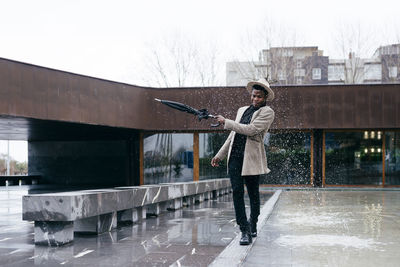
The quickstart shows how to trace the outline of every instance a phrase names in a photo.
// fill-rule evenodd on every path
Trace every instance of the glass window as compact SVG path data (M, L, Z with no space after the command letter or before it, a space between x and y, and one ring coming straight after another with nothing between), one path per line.
M278 70L278 79L281 80L286 80L286 71L284 70Z
M27 141L0 140L0 176L5 175L3 176L14 175L28 175L28 145Z
M268 168L272 171L261 178L261 184L278 184L285 185L310 184L311 169L310 146L311 134L308 132L287 132L285 133L268 133L264 141L267 156Z
M389 68L389 78L397 78L397 66L392 66L390 67Z
M145 135L143 140L144 158L144 184L154 184L170 182L176 182L193 181L193 134L173 133L159 133L155 134Z
M382 185L382 132L376 131L361 131L359 132L325 132L325 183L337 185L341 184L346 185Z
M298 68L294 69L294 76L298 76L302 77L305 76L305 69L301 69Z
M386 132L385 135L385 185L400 185L400 132Z
M283 57L289 57L293 56L293 50L291 49L283 49L282 54Z
M364 72L365 78L363 79L368 80L381 80L381 65L379 64L366 64L364 67Z
M215 178L223 178L228 177L227 170L226 159L222 162L221 162L219 167L212 167L210 163L212 158L215 156L224 143L229 134L227 133L200 133L199 136L199 179L201 180Z
M344 65L329 65L328 68L328 80L331 81L344 81L345 77Z
M321 69L319 68L313 68L312 71L312 79L315 80L321 80Z

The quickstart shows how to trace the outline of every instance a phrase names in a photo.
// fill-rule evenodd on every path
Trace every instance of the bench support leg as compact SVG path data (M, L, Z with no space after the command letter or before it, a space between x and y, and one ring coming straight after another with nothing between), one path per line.
M172 211L174 211L178 209L182 208L183 204L183 199L181 198L175 198L177 199L173 199L168 202L168 205L167 210Z
M113 230L112 229L117 227L117 215L116 211L111 213L100 215L78 220L75 221L74 230L75 232L79 232L90 233L98 234L106 232Z
M168 208L168 201L162 201L164 202L160 202L159 204L161 212L165 212Z
M155 204L146 205L146 217L158 216L161 212L160 206L159 203L155 203Z
M35 243L36 245L55 246L60 246L68 243L73 241L74 222L70 221L65 221L67 222L61 221L35 221L34 228L35 236L34 234Z
M204 201L204 194L199 194L195 195L195 203L200 203Z
M187 196L183 198L183 205L185 206L189 206L194 205L195 201L194 197L192 196Z
M119 211L118 212L117 214L118 222L122 222L133 223L138 222L139 218L139 216L138 209L134 208L131 209Z

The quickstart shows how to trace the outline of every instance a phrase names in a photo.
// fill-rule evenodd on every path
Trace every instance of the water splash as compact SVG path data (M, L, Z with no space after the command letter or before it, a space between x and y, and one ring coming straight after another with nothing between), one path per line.
M279 225L285 224L286 225L297 225L314 227L317 226L323 227L328 226L338 225L342 225L352 219L346 218L341 217L344 213L336 212L318 212L318 214L307 213L301 212L295 212L295 213L285 214L280 215L280 220L276 223Z
M364 239L359 238L354 236L338 235L332 235L315 234L311 235L284 235L275 240L278 245L288 247L295 248L307 246L329 246L331 247L336 246L340 246L345 248L366 249L370 249L378 246L382 244L382 243L374 241L372 238Z

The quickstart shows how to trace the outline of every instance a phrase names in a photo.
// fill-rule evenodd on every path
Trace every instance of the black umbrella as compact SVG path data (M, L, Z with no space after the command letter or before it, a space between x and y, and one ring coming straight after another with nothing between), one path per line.
M198 110L185 104L173 101L166 100L162 100L155 98L155 100L170 107L178 110L181 111L196 115L200 122L202 119L215 118L216 118L216 116L209 114L208 110L206 109L202 109ZM215 124L211 124L211 127L217 127L221 124L219 123Z

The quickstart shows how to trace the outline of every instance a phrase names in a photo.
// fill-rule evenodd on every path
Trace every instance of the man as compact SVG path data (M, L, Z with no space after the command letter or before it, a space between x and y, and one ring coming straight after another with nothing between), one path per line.
M218 122L223 125L225 130L232 130L227 139L217 154L211 161L211 166L219 166L219 162L228 155L228 173L231 181L233 192L233 200L236 217L236 221L240 228L242 235L240 241L240 245L249 245L252 241L252 237L257 237L257 231L256 227L260 210L259 183L260 175L265 174L269 172L264 145L264 138L270 126L274 119L274 112L270 107L266 106L266 101L272 101L274 98L274 94L265 78L258 81L248 83L247 89L251 94L251 105L239 108L235 121L227 119L220 115L217 116ZM244 199L244 184L245 182L250 200L250 220L247 222Z

